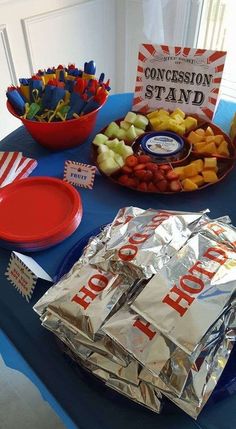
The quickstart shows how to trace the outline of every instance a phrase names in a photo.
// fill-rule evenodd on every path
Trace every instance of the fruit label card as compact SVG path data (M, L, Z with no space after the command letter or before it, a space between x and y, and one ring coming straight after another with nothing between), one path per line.
M51 278L33 258L27 256L13 251L11 254L10 258L5 275L9 281L28 302L31 298L35 287L39 278L44 280L48 282L52 282Z
M64 171L64 180L67 182L72 184L72 185L86 188L91 189L93 188L95 175L96 171L96 167L94 166L89 165L68 160L65 162Z
M196 114L206 119L212 119L216 105L226 56L226 52L182 47L172 47L164 45L141 44L139 50L135 93L133 101L133 110L145 113L161 108L168 110L174 110L178 108L189 114Z

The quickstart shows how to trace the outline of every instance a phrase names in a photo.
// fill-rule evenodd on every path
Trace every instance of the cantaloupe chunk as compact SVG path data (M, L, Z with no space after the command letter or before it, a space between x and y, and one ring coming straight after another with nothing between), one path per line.
M205 130L201 128L199 128L195 130L195 133L199 134L197 135L205 136Z
M201 151L202 153L206 151L205 150L206 145L207 145L205 141L201 141L201 142L194 144L194 149L195 151L200 153Z
M195 165L197 167L197 171L198 173L202 171L203 169L204 163L202 159L198 159L191 162L191 164Z
M216 173L217 169L217 158L213 157L209 158L204 158L204 169L206 170L210 169L215 171Z
M213 183L219 180L218 179L216 172L211 170L204 170L202 171L202 175L203 177L205 182L208 183Z
M226 141L225 140L218 146L217 150L217 154L224 156L229 156L230 154L228 149L228 145Z
M222 143L224 139L224 136L222 135L215 135L214 138L214 143L215 141L216 145L220 145L221 141Z
M198 186L191 180L187 178L186 179L182 181L182 185L184 190L189 191L193 191L198 189Z
M193 176L191 177L191 181L197 185L198 187L203 185L205 183L202 175L198 174L199 175Z
M211 153L213 154L217 153L217 149L215 143L211 142L213 143L206 144L200 151L201 152Z
M187 138L189 142L193 144L198 143L202 141L202 136L196 133L195 131L191 131Z
M197 166L193 164L190 164L185 166L183 172L184 172L184 176L185 178L189 178L189 177L197 175L198 171Z
M206 136L205 139L206 143L216 142L215 141L215 136Z
M213 136L214 134L214 133L211 127L209 126L208 126L205 132L205 135L208 136Z
M179 166L181 167L176 167L172 170L178 175L178 177L181 179L185 178L184 171L184 166Z

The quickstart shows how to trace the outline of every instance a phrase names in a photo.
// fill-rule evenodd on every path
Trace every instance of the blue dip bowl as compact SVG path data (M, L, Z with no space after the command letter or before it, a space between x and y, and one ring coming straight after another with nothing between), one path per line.
M148 154L157 159L168 162L174 161L179 159L184 148L184 140L177 134L173 132L163 131L154 132L149 132L144 135L140 137L140 141L139 142L141 147L144 152Z

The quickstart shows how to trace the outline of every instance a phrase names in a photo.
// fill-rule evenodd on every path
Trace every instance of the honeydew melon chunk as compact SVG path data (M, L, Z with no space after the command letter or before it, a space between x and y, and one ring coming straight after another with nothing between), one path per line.
M114 158L109 157L106 159L101 163L99 165L100 170L104 172L106 175L110 175L112 174L120 169L120 167L117 163Z
M117 138L113 138L115 139L109 140L107 141L106 144L108 148L111 148L118 143L119 143L119 139Z
M136 113L129 111L126 115L124 119L124 121L129 122L127 123L133 124L135 122L137 114L136 116Z
M133 155L133 150L131 146L125 145L124 145L121 151L121 153L120 153L124 160L128 157L128 156Z
M123 130L128 130L129 126L130 128L130 123L125 121L126 120L120 122L120 128L125 129Z
M98 150L97 148L99 154L102 153L108 152L109 150L108 146L106 144L102 144L98 146Z
M140 128L135 127L135 131L137 136L139 136L145 132L145 130Z
M110 123L106 129L104 134L109 138L114 137L118 137L116 136L118 129L119 131L119 127L116 122L114 122L114 121Z
M109 158L113 158L114 160L115 153L111 150L107 151L109 152L100 153L97 158L97 161L99 165L104 161Z
M125 145L124 141L119 141L119 142L113 150L115 150L116 153L120 155L122 155L123 151L123 149Z
M121 128L117 131L117 138L121 140L125 139L126 135L126 130ZM129 125L130 127L130 124Z
M140 128L144 130L145 130L147 125L148 125L148 121L147 117L146 117L143 115L137 114L136 118L133 124L135 127Z
M105 135L101 133L100 133L96 135L93 141L93 145L94 144L98 146L105 143L108 139L109 138Z
M120 168L124 166L125 164L124 160L123 160L122 156L117 153L115 153L114 158L115 162L120 166Z
M137 136L137 134L136 134L134 125L131 125L129 129L126 132L126 140L131 141L135 140Z

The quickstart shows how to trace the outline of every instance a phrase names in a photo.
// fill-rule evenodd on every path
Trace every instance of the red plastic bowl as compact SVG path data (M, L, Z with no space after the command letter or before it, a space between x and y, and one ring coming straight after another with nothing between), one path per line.
M7 107L10 113L22 121L27 130L35 140L41 145L51 150L62 150L78 146L86 141L93 129L95 125L98 112L106 102L106 99L104 103L95 110L77 119L57 122L42 122L34 121L22 118L17 114L11 104L7 100Z

